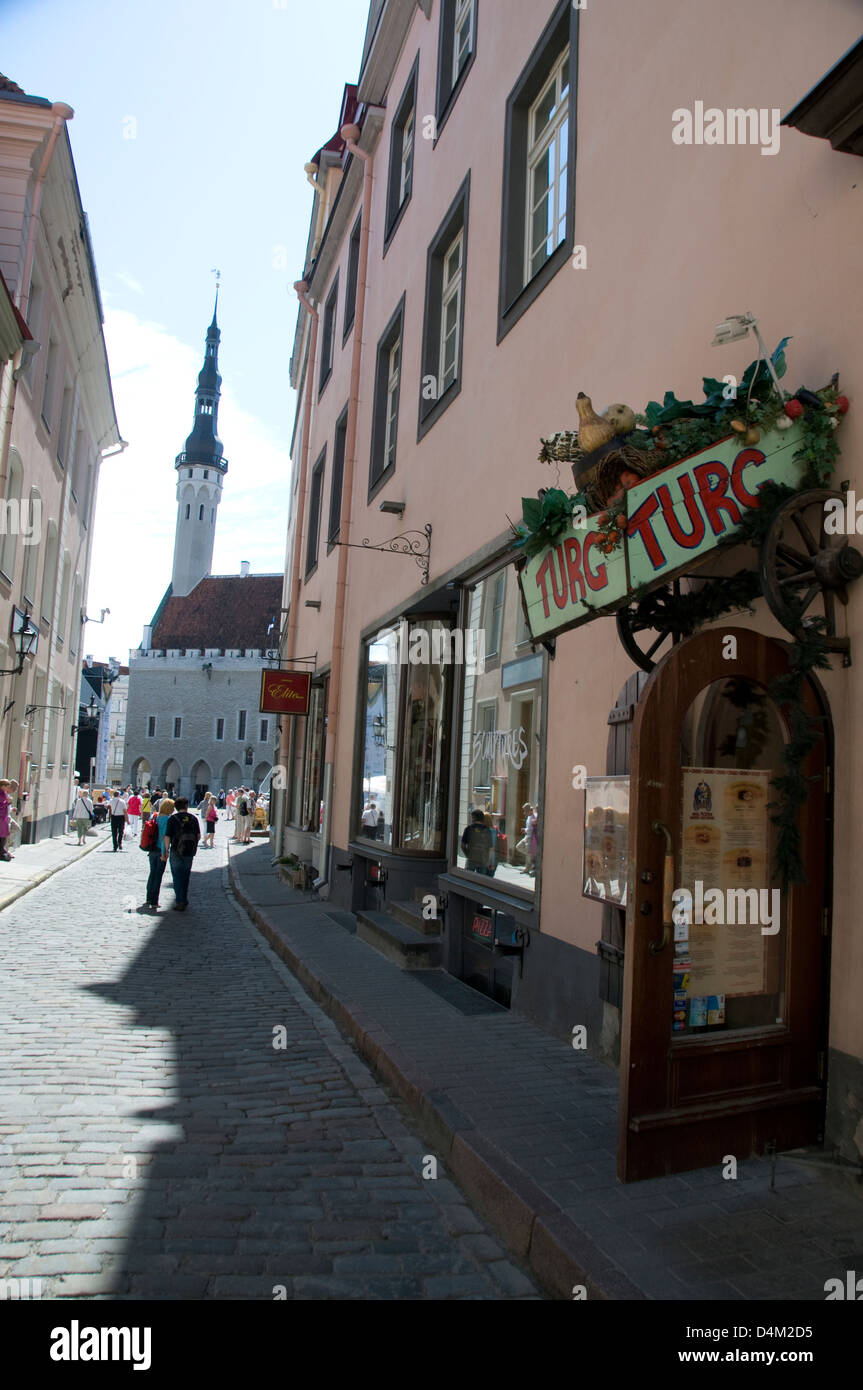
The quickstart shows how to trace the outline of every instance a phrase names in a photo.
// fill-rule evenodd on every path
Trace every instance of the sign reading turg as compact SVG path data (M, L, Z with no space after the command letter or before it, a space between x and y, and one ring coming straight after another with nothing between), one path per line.
M530 559L520 575L532 637L547 637L618 610L632 600L633 591L667 581L701 563L720 542L736 533L747 510L758 506L758 489L767 481L798 487L805 470L805 461L794 457L801 447L802 432L797 424L785 431L770 431L757 446L741 448L735 435L643 479L626 493L619 507L628 517L623 543L606 555L601 548L605 538L588 520L582 528L570 527L555 543Z

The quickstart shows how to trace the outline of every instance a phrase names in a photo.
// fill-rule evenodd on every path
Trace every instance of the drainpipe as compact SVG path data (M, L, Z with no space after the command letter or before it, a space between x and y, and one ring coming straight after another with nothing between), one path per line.
M301 441L297 512L294 535L289 606L289 621L284 659L289 662L294 658L296 644L300 588L300 567L304 520L314 373L319 317L317 308L308 297L308 283L304 280L295 283L294 288L311 321L310 340L307 360L303 422ZM284 830L286 822L286 806L287 788L280 791L276 806L275 847L274 863L282 855ZM290 753L289 722L287 717L282 719L279 755L279 763L286 770Z
M359 383L362 352L374 160L371 154L359 148L357 142L361 129L353 123L342 127L340 134L351 154L363 162L364 168L361 230L358 263L357 289L341 507L337 576L332 635L332 650L325 741L324 812L322 830L322 860L318 874L327 881L329 875L330 843L335 752L337 746L341 673L344 645L344 632L350 528L358 426Z

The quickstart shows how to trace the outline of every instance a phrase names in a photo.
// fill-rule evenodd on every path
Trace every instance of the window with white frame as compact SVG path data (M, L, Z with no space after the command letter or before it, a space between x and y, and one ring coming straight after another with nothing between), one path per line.
M397 430L400 370L401 338L391 346L388 356L384 448L384 470L394 466Z
M547 83L529 111L529 130L525 252L525 283L529 282L566 237L568 180L569 116L569 49L568 45L557 61Z
M440 392L444 392L456 380L459 358L464 233L461 227L444 257L441 317L441 336L439 374Z
M369 482L369 502L395 468L399 412L401 349L403 338L405 300L403 296L378 343L376 354L376 366L372 418L372 440Z
M384 253L410 200L412 192L416 114L418 55L402 96L396 108L391 128L384 239Z
M477 0L441 0L436 89L436 139L438 138L466 78L477 48Z
M402 145L400 165L399 206L403 204L411 191L413 156L414 124L414 112L411 108L402 131Z
M475 0L456 0L454 29L453 52L452 86L454 89L463 68L473 49L473 31Z

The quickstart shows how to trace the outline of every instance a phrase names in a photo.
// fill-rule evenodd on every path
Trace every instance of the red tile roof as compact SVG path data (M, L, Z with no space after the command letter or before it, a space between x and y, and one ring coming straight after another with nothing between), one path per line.
M152 649L203 649L207 648L264 650L278 645L283 575L215 576L202 579L187 597L174 596L169 592L155 615L151 644Z
M25 95L22 88L12 80L0 72L0 91L5 91Z

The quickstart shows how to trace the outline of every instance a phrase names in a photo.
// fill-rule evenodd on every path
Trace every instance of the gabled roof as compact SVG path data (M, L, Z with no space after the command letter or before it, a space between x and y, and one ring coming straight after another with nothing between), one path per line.
M181 597L168 593L160 605L154 620L151 647L158 650L215 648L224 649L264 650L277 645L284 576L278 575L214 576L203 578L188 596Z

